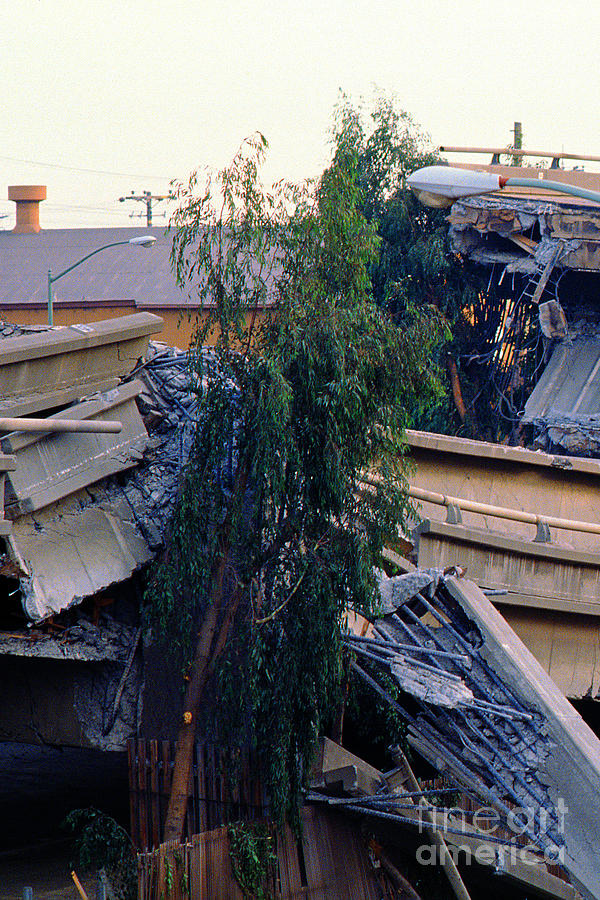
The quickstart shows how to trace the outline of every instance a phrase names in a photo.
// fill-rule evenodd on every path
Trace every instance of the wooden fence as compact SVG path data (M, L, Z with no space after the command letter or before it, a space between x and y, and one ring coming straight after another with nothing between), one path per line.
M185 830L184 835L188 838L232 821L251 820L268 816L269 806L258 771L256 759L248 752L239 760L239 775L231 784L224 773L223 754L214 744L200 743L195 746ZM165 822L175 751L175 742L151 740L133 739L128 742L130 817L131 834L134 845L142 851L160 845Z
M270 889L277 900L300 898L307 900L378 900L397 896L383 876L378 880L369 864L367 851L354 822L333 813L306 807L303 811L303 839L298 843L288 827L278 833L276 840L277 861ZM230 859L227 827L222 827L210 832L194 836L190 842L179 844L174 842L162 844L156 851L138 854L138 900L189 900L194 897L203 900L243 900L244 895L233 877Z

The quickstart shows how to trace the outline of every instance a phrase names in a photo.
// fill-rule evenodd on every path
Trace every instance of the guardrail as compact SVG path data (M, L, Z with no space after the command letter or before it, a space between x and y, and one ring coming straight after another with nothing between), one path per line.
M497 506L444 494L409 485L408 495L414 499L464 511L502 518L508 520L531 524L537 526L538 532L553 527L559 529L600 535L600 524L537 514L517 509ZM372 475L363 476L364 485L377 486L378 478ZM549 541L549 534L545 539Z

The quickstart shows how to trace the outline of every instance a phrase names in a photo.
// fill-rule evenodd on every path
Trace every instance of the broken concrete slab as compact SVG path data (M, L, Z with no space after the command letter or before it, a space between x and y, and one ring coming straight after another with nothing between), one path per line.
M523 836L540 859L548 865L562 864L584 898L600 898L600 877L596 863L597 822L600 817L600 742L476 584L453 576L442 580L431 600L419 594L417 612L408 604L374 625L379 647L377 653L360 651L353 668L380 696L386 699L407 722L409 744L439 771L496 813L502 834L486 839L518 849ZM415 659L425 659L432 671L456 677L473 692L473 702L451 709L432 694L426 697L410 683L402 684L403 693L393 698L377 673L388 673L393 662L394 642L413 642ZM356 637L347 640L358 651Z
M386 785L382 773L374 767L333 741L325 737L320 737L317 743L317 748L310 775L310 781L311 789L337 793L341 792L353 797L374 794Z
M79 403L49 417L51 419L92 419L98 421L117 418L123 424L122 432L115 434L33 433L16 432L1 440L2 448L15 455L17 466L8 483L5 500L6 516L12 519L45 507L84 487L91 485L111 475L137 465L148 442L148 436L134 400L142 390L141 382L133 381L118 387L90 401Z
M600 449L600 417L598 413L598 399L600 395L600 339L595 330L593 334L576 334L573 340L555 347L543 372L526 403L521 423L533 425L536 436L536 444L554 451L578 457L598 456Z
M528 272L532 258L539 267L545 264L560 242L565 246L560 259L560 265L581 270L598 270L600 266L600 220L596 209L579 200L575 201L557 194L534 197L527 197L504 191L500 195L466 198L456 201L452 206L448 220L450 227L449 237L454 252L464 254L477 261L489 264L498 261L497 248L485 241L485 237L490 234L509 240L518 246L521 254L515 249L510 260L512 271ZM530 236L535 228L540 238L533 241Z
M0 341L0 415L25 415L35 412L59 407L93 393L114 388L123 377L129 374L147 349L149 336L161 331L163 322L159 317L149 313L138 313L133 315L106 320L88 325L65 326L40 333L8 337Z
M436 574L432 571L425 571L423 566L419 571L413 571L390 577L386 576L384 572L377 572L378 588L381 600L381 614L387 614L393 612L404 603L410 600L420 592L436 582Z
M447 583L448 591L468 618L479 630L483 639L480 653L496 674L524 705L541 715L548 740L547 752L540 770L547 780L555 802L562 810L561 823L564 830L565 863L583 897L600 898L600 871L597 864L597 839L600 816L600 741L481 591L473 583L450 578Z
M10 434L7 445L13 446L22 463L9 490L9 508L18 525L8 551L20 577L22 606L27 616L37 622L69 608L108 586L120 582L153 558L162 543L178 490L181 470L188 458L196 427L194 382L187 353L155 345L139 368L145 383L144 390L157 411L150 439L136 408L141 384L133 380L108 393L63 410L58 416L120 416L125 427L119 436Z
M123 499L111 501L100 488L95 503L85 492L70 495L67 499L15 520L8 551L21 571L22 604L27 617L37 622L62 611L105 588L125 580L138 568L152 559L154 555L132 516L128 505Z
M127 675L118 706L117 717L113 720L113 708L124 670L123 662L63 660L0 655L0 677L5 688L0 709L0 741L14 741L76 747L90 747L109 751L123 750L127 740L137 733L142 691L141 659L137 657ZM112 723L112 727L107 732L106 727Z
M83 616L76 623L65 627L57 633L48 632L34 628L25 631L11 632L0 632L0 656L15 657L25 657L29 659L55 660L77 662L124 662L135 631L133 627L117 622L109 616L104 616L97 626Z
M434 672L429 666L422 668L418 660L397 654L391 658L390 667L391 674L403 690L424 701L451 709L463 705L472 703L474 698L472 692L461 679L445 671Z

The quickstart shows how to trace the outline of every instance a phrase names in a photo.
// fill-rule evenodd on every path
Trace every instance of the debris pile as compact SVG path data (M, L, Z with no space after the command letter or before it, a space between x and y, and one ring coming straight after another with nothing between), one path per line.
M152 549L160 546L176 498L181 470L187 460L192 445L196 421L198 396L195 373L191 370L189 353L150 341L147 357L132 373L144 386L138 397L138 406L151 435L144 455L143 464L132 472L122 489L137 522ZM209 366L213 356L212 350L204 350L204 363Z
M141 347L135 346L135 357L124 356L118 383L106 390L83 394L90 381L87 365L79 364L86 374L77 399L48 418L89 419L117 418L124 424L120 435L53 433L7 435L2 441L3 450L15 458L15 467L6 485L5 514L11 522L5 556L12 565L11 576L18 577L24 611L33 622L40 622L127 578L152 558L161 544L177 492L180 473L188 457L194 434L197 394L187 352L153 343ZM57 392L47 381L44 390L54 397ZM27 394L19 397L22 406L30 405ZM210 364L211 351L205 353ZM0 380L2 358L0 344Z
M595 861L595 837L600 806L600 743L475 583L430 569L383 580L384 616L372 623L355 618L346 639L353 656L352 669L371 689L400 715L407 726L407 743L448 780L446 787L463 792L472 802L470 814L450 807L444 801L444 790L432 790L428 802L435 796L434 818L442 832L481 839L493 848L489 863L498 871L523 864L528 852L536 870L561 865L584 897L600 898L600 879ZM387 784L359 799L333 800L325 795L322 781L309 797L314 801L343 805L347 810L401 825L423 824L410 807L427 792L394 792ZM480 810L484 809L493 826L482 829Z
M133 625L115 621L111 616L102 614L96 624L84 614L79 614L73 623L66 623L48 630L30 629L25 633L21 631L0 633L0 656L7 655L16 657L91 662L124 662L127 658L136 629Z
M123 425L120 433L14 432L1 438L0 468L4 490L4 520L0 520L0 592L3 596L0 658L12 685L26 684L33 697L29 716L11 714L11 702L0 717L0 732L7 739L22 739L29 731L41 741L122 750L130 736L137 733L144 702L144 669L140 647L138 588L132 577L154 558L162 543L177 491L181 470L189 455L195 427L196 381L187 353L147 341L150 335L161 330L161 319L144 313L84 326L34 330L10 329L0 339L0 416L34 416L74 422L117 420ZM53 703L52 683L67 697L64 715L49 716ZM20 694L15 709L24 709ZM35 657L35 667L24 665Z

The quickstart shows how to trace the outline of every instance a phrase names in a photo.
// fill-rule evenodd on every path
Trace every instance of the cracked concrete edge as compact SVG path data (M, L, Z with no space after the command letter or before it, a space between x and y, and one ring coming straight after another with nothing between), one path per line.
M484 643L479 652L499 677L526 707L542 714L551 745L543 766L556 801L562 799L564 806L564 834L566 849L565 865L583 897L600 900L600 873L597 863L597 837L600 818L600 741L478 586L467 579L448 578L445 584L450 594L481 633Z

